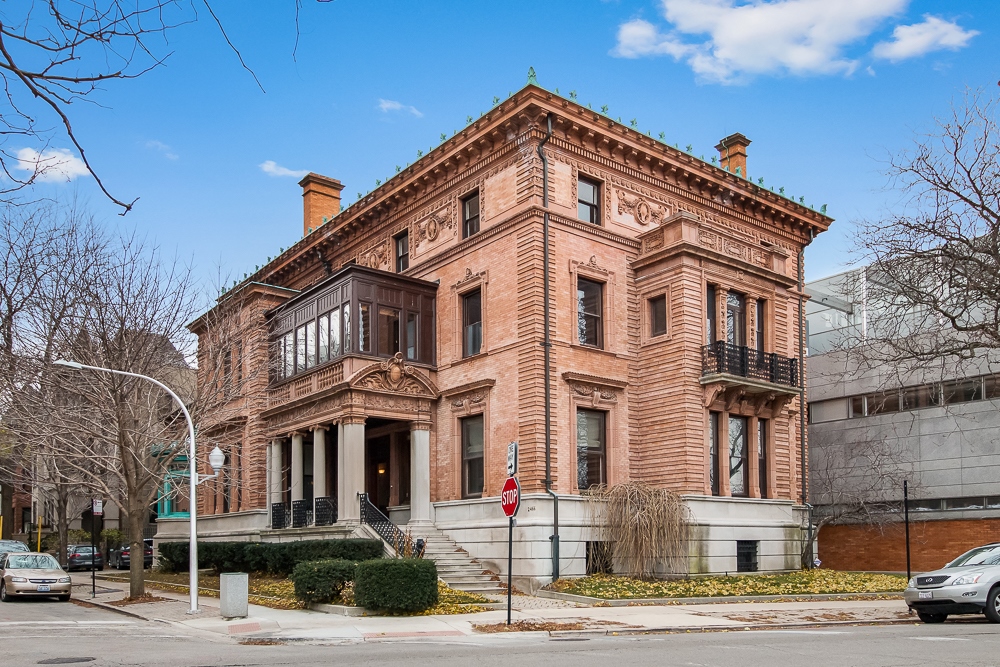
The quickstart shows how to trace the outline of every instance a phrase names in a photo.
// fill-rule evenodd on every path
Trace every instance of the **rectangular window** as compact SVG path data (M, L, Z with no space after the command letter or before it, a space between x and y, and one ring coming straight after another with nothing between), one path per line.
M734 292L727 292L726 297L726 333L727 341L730 345L741 347L746 345L746 326L745 297L741 294Z
M867 413L869 416L877 414L892 413L899 412L900 408L900 394L899 390L890 390L888 391L871 395L867 397Z
M483 415L478 415L461 419L462 448L463 462L463 497L479 497L483 494L484 482L484 419Z
M757 424L757 446L758 468L758 487L761 498L768 498L767 477L767 420L763 419L758 419Z
M418 313L408 313L406 325L406 358L412 360L417 359L418 339Z
M398 310L384 307L379 307L378 312L378 355L392 356L400 351L400 314Z
M361 352L371 352L371 306L367 303L359 303L359 340Z
M603 348L603 284L582 278L578 278L577 296L578 334L578 340L580 344Z
M996 375L989 375L984 378L985 390L985 399L994 399L1000 397L1000 376Z
M296 372L302 372L306 367L306 358L307 344L306 327L301 325L296 331L296 355L295 366Z
M294 332L289 332L282 337L282 356L283 366L281 375L284 379L291 376L295 373L294 358L295 351L294 348Z
M224 386L229 386L232 382L232 350L224 350L222 354L222 373L221 384Z
M341 312L339 307L330 312L329 316L330 320L330 351L331 359L340 356L341 352Z
M467 238L479 232L480 228L480 200L478 191L462 200L462 208L463 238Z
M316 321L312 321L306 324L306 367L310 368L316 365L317 343Z
M235 380L238 387L242 385L243 379L243 348L242 343L237 343L235 350Z
M758 561L759 541L737 540L737 572L754 572L758 571Z
M481 290L476 290L462 296L463 316L463 357L469 357L480 353L482 345L482 311Z
M606 413L592 410L577 409L577 464L578 486L579 490L585 490L598 485L606 484L605 448L606 436Z
M850 398L850 409L849 418L860 418L866 416L865 409L865 400L863 396L855 396Z
M718 458L719 446L719 429L720 413L709 412L709 432L708 436L709 458L709 475L711 492L714 497L720 495L719 484L719 462Z
M711 345L717 340L717 314L716 291L714 285L708 285L706 291L706 333L707 337L706 344Z
M763 354L765 350L765 302L762 300L756 300L755 325L755 338L756 350Z
M601 225L600 214L600 183L583 177L579 177L578 182L578 219L582 221L598 225Z
M402 272L409 268L409 253L408 232L405 232L395 237L396 267L396 272Z
M330 319L329 314L325 314L319 317L318 336L318 343L319 347L318 354L318 363L324 363L330 360Z
M653 337L665 334L667 331L667 318L666 295L662 295L649 300L650 336Z
M343 354L349 354L352 350L352 336L350 303L342 305L343 333Z
M748 495L747 474L747 468L748 422L747 418L730 415L728 421L730 495L736 497Z
M981 400L983 396L983 387L981 378L975 378L973 379L961 380L943 383L943 398L944 404L949 404L967 402L977 400Z
M939 404L938 385L925 385L921 386L903 389L903 410L911 410L935 406Z

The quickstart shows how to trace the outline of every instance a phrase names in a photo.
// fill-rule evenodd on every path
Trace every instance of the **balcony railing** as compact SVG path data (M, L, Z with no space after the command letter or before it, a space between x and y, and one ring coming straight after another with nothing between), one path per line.
M306 375L290 382L285 383L267 391L267 407L271 408L331 387L343 381L344 377L343 361L339 361L334 363L326 364L311 371Z
M773 353L766 353L744 346L735 346L721 341L702 347L703 375L726 374L788 386L799 387L798 359L783 357Z

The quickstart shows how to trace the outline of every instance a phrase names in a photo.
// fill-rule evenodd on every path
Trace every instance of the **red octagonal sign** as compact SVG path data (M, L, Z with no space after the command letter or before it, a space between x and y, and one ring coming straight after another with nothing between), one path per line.
M515 477L508 477L502 487L501 500L501 506L506 516L511 517L515 516L519 508L520 502L520 489L518 481Z

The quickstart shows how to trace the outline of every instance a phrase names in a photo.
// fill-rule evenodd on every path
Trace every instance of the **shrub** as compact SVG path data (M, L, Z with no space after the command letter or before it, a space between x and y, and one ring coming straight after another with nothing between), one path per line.
M307 603L328 603L338 598L348 582L353 581L356 563L341 559L324 560L301 562L296 565L290 576L294 584L296 598Z
M200 568L211 568L218 572L265 572L276 575L289 575L298 563L309 561L337 559L352 561L360 561L381 558L384 548L381 540L363 539L334 539L279 543L228 542L198 542L198 558ZM188 569L188 542L166 542L159 545L160 567L168 571L183 571Z
M404 611L422 611L435 605L438 601L437 569L434 561L419 559L382 559L362 562L357 565L355 576L355 600L358 605L371 609L382 609Z

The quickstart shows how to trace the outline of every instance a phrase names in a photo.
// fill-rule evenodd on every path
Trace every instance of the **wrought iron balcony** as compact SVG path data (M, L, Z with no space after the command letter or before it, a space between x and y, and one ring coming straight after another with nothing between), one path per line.
M799 368L797 359L784 357L773 353L766 353L744 346L735 346L721 341L702 347L703 376L723 374L768 382L774 384L793 387L799 387Z

